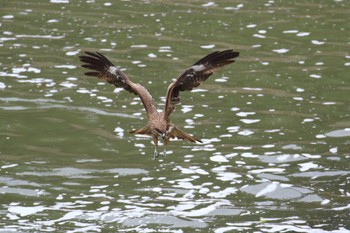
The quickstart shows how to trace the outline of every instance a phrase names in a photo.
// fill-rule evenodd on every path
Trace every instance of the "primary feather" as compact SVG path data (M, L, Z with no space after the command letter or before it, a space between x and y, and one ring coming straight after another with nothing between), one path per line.
M175 104L180 103L180 91L189 91L200 85L205 81L219 68L232 63L236 60L233 59L239 56L239 52L231 50L226 50L222 51L217 51L210 54L204 57L195 63L181 74L174 82L169 85L166 98L166 103L164 109L165 115L164 113L165 118L169 118L170 114L175 110Z

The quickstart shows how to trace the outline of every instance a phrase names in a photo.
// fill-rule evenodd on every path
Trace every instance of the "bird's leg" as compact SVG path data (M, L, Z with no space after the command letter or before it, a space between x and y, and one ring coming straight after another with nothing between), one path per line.
M163 139L164 147L163 153L163 157L164 159L167 155L166 147L169 142L169 138L165 137L164 141Z
M166 158L167 154L166 149L166 145L164 144L163 157L164 158Z
M158 138L155 136L153 136L153 141L155 146L154 155L153 159L156 160L157 160L157 159L159 155L157 150L158 146Z

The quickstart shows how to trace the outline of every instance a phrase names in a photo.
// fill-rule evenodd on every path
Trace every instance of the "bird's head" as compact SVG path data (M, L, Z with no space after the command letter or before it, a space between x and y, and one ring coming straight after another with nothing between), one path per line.
M156 132L159 137L162 138L163 141L166 141L168 139L167 132L168 131L163 131L163 130L156 128L158 129L155 129Z

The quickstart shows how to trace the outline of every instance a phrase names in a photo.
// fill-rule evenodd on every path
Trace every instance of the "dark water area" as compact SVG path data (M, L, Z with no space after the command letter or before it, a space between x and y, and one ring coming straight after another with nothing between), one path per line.
M40 0L33 2L4 0L0 5L0 232L279 232L350 232L350 29L349 2L340 0L324 1L101 1ZM196 144L175 140L169 144L167 159L153 160L153 146L149 137L131 135L127 131L144 126L147 118L141 102L137 97L94 78L85 76L78 57L85 51L99 51L124 70L132 80L146 86L153 95L159 109L164 106L166 88L182 71L210 52L232 48L241 54L235 63L218 71L199 88L181 95L182 103L172 115L172 121L179 127L201 139L204 143Z

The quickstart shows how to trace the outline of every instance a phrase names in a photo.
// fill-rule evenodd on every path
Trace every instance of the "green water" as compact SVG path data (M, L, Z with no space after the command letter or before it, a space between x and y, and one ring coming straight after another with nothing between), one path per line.
M349 5L347 1L129 1L5 1L0 4L0 232L37 232L267 232L350 232L349 182L350 166L350 68ZM129 130L142 127L147 120L141 103L135 96L93 78L84 76L78 56L85 51L100 51L126 72L131 79L146 86L153 95L159 109L163 107L166 88L183 70L211 51L233 49L242 53L236 62L220 70L194 92L181 93L182 103L172 115L172 121L179 127L203 140L203 145L174 140L168 147L168 156L165 160L153 161L153 146L150 138L130 135Z

